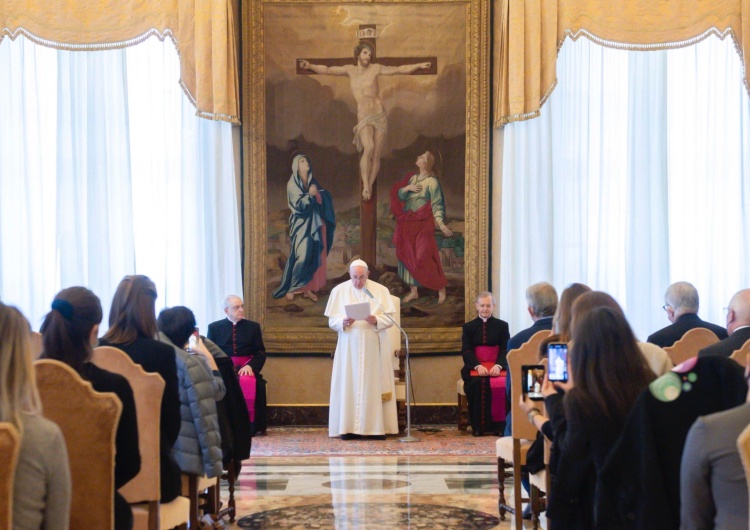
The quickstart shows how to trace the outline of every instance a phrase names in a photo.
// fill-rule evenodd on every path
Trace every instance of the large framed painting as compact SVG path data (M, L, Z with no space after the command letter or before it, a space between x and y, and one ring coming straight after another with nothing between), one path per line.
M348 265L358 257L369 264L370 278L386 286L400 300L400 322L409 335L411 352L447 352L460 350L461 324L474 313L473 296L487 287L489 211L489 5L487 0L338 2L295 0L244 0L242 13L243 191L245 250L244 256L246 313L262 325L268 352L332 352L337 335L328 328L324 312L331 288L348 279Z

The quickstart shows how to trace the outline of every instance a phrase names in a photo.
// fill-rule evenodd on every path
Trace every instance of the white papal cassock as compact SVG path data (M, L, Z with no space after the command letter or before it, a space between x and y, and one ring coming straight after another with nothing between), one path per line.
M374 297L378 303L368 297L363 290L356 289L350 279L332 289L325 312L329 319L329 327L338 332L338 340L334 358L331 383L329 422L329 437L345 434L374 435L397 434L398 430L394 375L391 358L394 349L390 346L385 330L393 325L385 315L383 309L393 317L395 310L388 288L367 279L365 287ZM346 317L345 305L369 302L371 314L377 317L377 326L372 325L363 320L357 320L348 328L344 328L343 321Z

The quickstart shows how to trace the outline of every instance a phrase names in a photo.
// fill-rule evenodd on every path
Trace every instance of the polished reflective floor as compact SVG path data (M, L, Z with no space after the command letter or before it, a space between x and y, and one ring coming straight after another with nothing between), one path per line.
M238 516L231 528L271 529L335 528L340 529L430 528L439 529L472 528L478 529L513 528L510 513L503 522L499 519L497 510L498 490L495 458L484 456L399 456L281 457L252 457L243 467L236 491ZM506 495L511 495L512 478L506 482ZM531 522L526 520L525 528L531 528ZM547 527L543 519L541 527Z

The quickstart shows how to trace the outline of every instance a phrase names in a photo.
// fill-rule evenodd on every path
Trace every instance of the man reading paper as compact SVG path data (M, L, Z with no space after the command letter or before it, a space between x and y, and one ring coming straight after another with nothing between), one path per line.
M376 439L385 439L385 434L398 434L394 376L390 357L393 353L385 331L393 323L385 314L395 315L395 308L387 288L368 279L369 273L367 264L361 260L356 260L351 263L349 271L351 279L335 287L332 291L324 314L329 318L329 327L338 333L338 340L334 358L331 383L329 418L329 437L341 436L344 440L360 438L364 436ZM358 320L347 316L346 306L368 302L371 310L365 319Z

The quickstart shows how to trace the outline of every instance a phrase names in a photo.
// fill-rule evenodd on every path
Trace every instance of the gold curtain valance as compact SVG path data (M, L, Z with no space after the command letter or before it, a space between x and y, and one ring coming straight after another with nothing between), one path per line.
M497 0L495 5L498 24L494 57L494 126L499 127L505 123L533 118L539 115L540 108L555 87L557 54L566 37L577 38L583 35L600 44L613 47L642 50L672 48L690 45L712 34L732 37L743 60L746 88L747 83L750 36L750 0L517 0Z
M239 98L237 56L235 46L235 21L231 0L4 0L0 6L0 38L23 35L40 44L61 49L76 50L95 50L120 48L136 44L151 36L161 39L170 38L174 41L180 57L181 73L180 83L201 117L239 123Z

